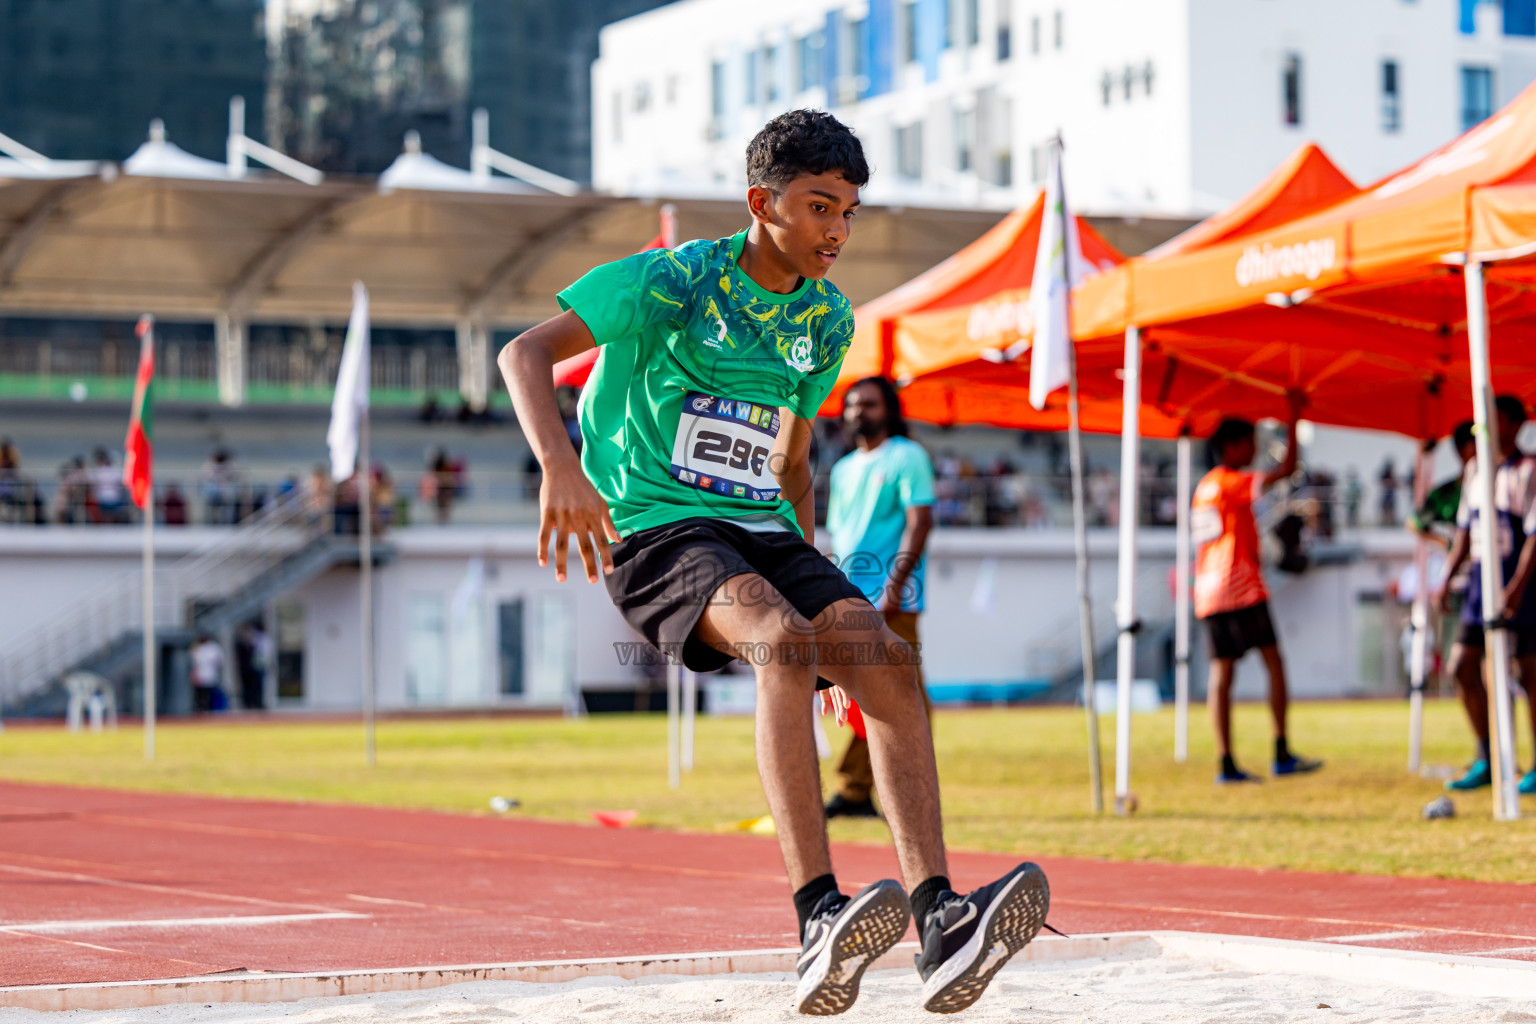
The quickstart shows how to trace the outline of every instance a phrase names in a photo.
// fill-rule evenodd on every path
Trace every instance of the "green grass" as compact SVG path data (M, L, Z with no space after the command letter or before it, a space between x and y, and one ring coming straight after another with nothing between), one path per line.
M1193 714L1190 763L1178 766L1172 759L1172 716L1168 712L1135 718L1133 786L1141 811L1130 820L1089 814L1083 713L1068 709L941 711L935 728L950 846L1027 854L1519 881L1528 880L1536 822L1494 823L1487 791L1459 798L1456 821L1423 822L1419 808L1439 792L1439 783L1406 774L1406 707L1396 702L1304 704L1293 707L1292 735L1298 750L1329 761L1321 774L1239 788L1213 787L1213 750L1204 714ZM365 768L358 725L321 723L165 725L159 732L159 760L145 764L138 730L72 735L55 728L16 727L0 734L0 777L15 780L242 797L354 803L486 813L492 794L520 799L520 815L585 822L593 809L635 808L651 826L704 830L767 813L754 766L750 720L699 718L697 767L675 794L666 787L665 719L653 716L598 716L582 720L502 718L382 722L377 767ZM1467 756L1470 741L1458 707L1434 700L1426 708L1425 762L1458 765ZM1264 709L1250 704L1236 709L1239 761L1253 769L1268 767ZM883 824L835 822L834 839L887 842ZM1112 718L1104 722L1105 779L1113 778Z

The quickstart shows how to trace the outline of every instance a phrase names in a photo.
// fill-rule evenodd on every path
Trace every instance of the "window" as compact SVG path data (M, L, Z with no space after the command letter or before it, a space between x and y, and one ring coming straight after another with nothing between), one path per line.
M498 665L498 692L504 696L522 696L525 692L524 669L524 602L521 598L499 603L497 607L498 637L497 643Z
M762 52L755 50L746 54L746 58L744 62L744 102L748 105L754 105L758 103L759 64Z
M956 110L954 119L955 147L955 167L958 172L970 172L973 167L973 154L976 137L976 115L974 110Z
M823 36L818 31L801 38L798 42L799 65L798 86L800 91L805 91L821 85L824 59L823 46Z
M1503 0L1503 32L1505 36L1536 37L1536 0Z
M612 99L612 119L613 141L622 143L622 124L624 104L622 92L615 92Z
M1398 65L1395 60L1384 60L1381 65L1381 105L1382 131L1389 133L1399 132L1401 126Z
M1491 68L1478 66L1462 66L1461 71L1462 111L1462 130L1469 129L1487 119L1493 113L1493 73Z
M1128 103L1132 98L1133 88L1138 77L1129 64L1123 69L1121 77L1124 98Z
M901 5L900 16L899 56L902 63L912 63L918 59L918 13L916 0L908 0Z
M1459 0L1459 30L1462 34L1475 35L1476 31L1476 9L1480 0Z
M279 700L302 699L305 695L304 675L305 629L305 608L303 604L292 600L281 600L275 603L274 612L275 623L276 691Z
M651 100L650 82L642 81L636 85L634 95L634 110L638 113L644 113L649 109Z
M919 181L922 177L922 126L920 122L912 125L897 127L896 132L897 170L899 178L909 181Z
M779 78L779 52L777 47L769 46L764 49L763 54L764 73L766 92L766 99L770 104L778 101L780 97Z
M1114 84L1114 75L1109 71L1105 69L1100 82L1102 102L1103 107L1110 107L1112 99Z
M1033 55L1039 55L1041 48L1041 20L1037 15L1031 19L1030 50Z
M949 0L940 0L939 9L939 16L941 32L940 37L940 50L952 49L955 44L954 19L954 9Z
M1012 187L1012 157L1011 150L1004 149L997 153L995 173L996 183L999 187L1007 188Z
M1299 126L1302 122L1301 87L1302 64L1300 55L1290 54L1284 59L1282 82L1283 106L1283 123L1288 126Z
M964 0L964 37L967 46L973 47L980 44L980 23L979 0Z
M1012 51L1011 26L1011 5L1010 0L998 0L996 33L997 59L1002 62L1010 59Z
M726 87L726 70L724 62L712 62L710 75L711 87L711 106L712 116L719 118L725 115L726 101L725 93Z
M1054 48L1058 51L1062 50L1064 46L1064 16L1062 10L1056 10L1053 16L1053 26Z
M1031 183L1038 186L1044 184L1048 175L1049 155L1049 144L1031 146Z
M856 79L862 79L867 82L869 71L869 60L868 45L869 31L868 18L848 22L848 35L851 52L851 59L848 63ZM861 91L865 87L861 82Z
M1155 76L1154 66L1152 61L1148 60L1141 71L1145 94L1148 98L1152 95Z

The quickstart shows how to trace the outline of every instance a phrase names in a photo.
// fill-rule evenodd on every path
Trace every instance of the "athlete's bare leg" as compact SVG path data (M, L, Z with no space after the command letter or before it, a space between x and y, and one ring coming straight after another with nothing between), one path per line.
M1214 729L1218 756L1225 757L1231 753L1231 715L1230 706L1235 664L1235 659L1211 658L1208 685L1208 705Z
M1273 733L1276 738L1286 737L1288 708L1288 685L1283 659L1277 645L1270 645L1259 649L1267 670L1269 682L1269 701L1273 725Z
M913 664L860 664L857 654L844 664L818 664L805 644L864 644L904 645L865 601L847 600L832 605L814 625L799 615L777 591L760 576L742 574L723 583L696 628L695 637L714 648L733 653L744 643L769 645L772 657L755 668L758 686L756 733L759 772L774 820L791 886L796 889L831 870L813 729L812 697L818 673L845 689L864 711L876 780L908 887L947 873L931 735Z
M878 649L911 651L910 646L887 626L882 616L863 600L845 599L830 606L817 620L817 640L833 652L844 651L852 656L822 661L818 673L844 689L860 706L865 722L874 774L906 883L911 888L932 877L948 874L943 840L938 782L930 725L916 672L916 651L908 658L881 659Z
M1490 736L1488 712L1488 694L1482 678L1484 650L1458 643L1451 648L1451 671L1473 732L1484 750L1488 749Z

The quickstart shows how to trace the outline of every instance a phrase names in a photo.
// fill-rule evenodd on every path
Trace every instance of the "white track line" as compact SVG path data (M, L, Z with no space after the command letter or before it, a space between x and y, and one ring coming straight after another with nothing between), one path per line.
M25 923L0 923L0 931L34 934L50 934L142 928L240 927L328 920L364 920L370 918L368 914L345 912L316 913L280 915L255 915L166 919L66 920Z
M1419 931L1386 931L1372 933L1326 937L1319 940L1324 942L1345 943L1367 943L1404 940L1419 937L1426 933Z

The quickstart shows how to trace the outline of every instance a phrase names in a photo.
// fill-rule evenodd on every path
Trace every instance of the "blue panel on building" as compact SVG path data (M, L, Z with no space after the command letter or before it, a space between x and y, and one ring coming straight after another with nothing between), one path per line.
M828 97L827 108L836 106L837 86L841 72L839 65L839 59L843 29L842 14L838 9L827 12L824 30L822 51L823 57L823 79Z
M930 82L937 81L940 72L939 61L944 46L949 13L947 0L918 0L916 9L917 23L917 56L924 69L925 81Z
M1460 10L1459 23L1459 29L1461 33L1471 35L1476 33L1476 9L1480 0L1460 0L1459 6Z
M894 69L896 57L896 0L870 0L867 29L865 36L867 49L864 65L868 70L868 84L861 94L861 99L891 92L894 86Z
M1503 31L1506 36L1536 37L1536 0L1504 0L1503 13Z

